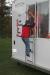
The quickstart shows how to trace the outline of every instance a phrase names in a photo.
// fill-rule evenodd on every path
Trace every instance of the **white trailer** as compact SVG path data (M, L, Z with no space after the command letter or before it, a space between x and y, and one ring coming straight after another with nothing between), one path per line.
M14 59L24 63L27 65L29 65L35 68L37 68L47 72L50 73L50 0L14 0L13 4L12 5L12 58L14 58ZM26 41L27 41L27 42L26 44L22 39L23 38L24 38L23 36L22 38L23 28L24 27L26 23L26 19L28 23L29 18L28 15L28 11L31 10L32 10L32 14L34 17L34 25L35 23L34 30L34 34L32 31L32 35L31 33L27 38L25 37L25 42ZM29 55L26 54L27 48L28 46L30 49ZM28 40L27 40L26 39L29 39L29 45L30 46L25 45L28 43ZM31 30L31 26L32 25L28 26L29 29L29 26ZM27 29L26 27L26 31L27 33ZM27 34L26 32L25 34Z

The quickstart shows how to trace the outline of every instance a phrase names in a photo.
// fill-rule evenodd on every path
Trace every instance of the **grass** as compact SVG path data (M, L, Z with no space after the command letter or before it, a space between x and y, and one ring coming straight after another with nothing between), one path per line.
M12 61L11 58L11 40L9 39L0 39L0 75L49 75L42 72L28 67L23 65L18 65L17 62Z

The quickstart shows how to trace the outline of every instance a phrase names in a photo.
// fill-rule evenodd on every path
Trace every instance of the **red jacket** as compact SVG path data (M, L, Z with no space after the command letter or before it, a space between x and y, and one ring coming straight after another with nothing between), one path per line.
M22 27L22 37L25 38L29 38L30 36L30 27L26 25Z

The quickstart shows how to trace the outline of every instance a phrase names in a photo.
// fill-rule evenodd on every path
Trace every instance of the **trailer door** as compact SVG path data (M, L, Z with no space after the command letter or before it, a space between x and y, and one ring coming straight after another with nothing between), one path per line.
M37 17L36 12L36 5L37 4L33 3L33 1L31 0L32 2L32 4L29 0L30 3L27 4L27 9L26 7L27 12L26 17L28 21L27 22L29 26L30 24L30 36L24 40L27 41L27 43L26 41L27 47L25 44L26 48L25 57L25 61L30 64L34 64L35 62L35 39L37 35L36 32L36 20L37 22L36 17ZM34 2L35 2L36 1L34 1Z

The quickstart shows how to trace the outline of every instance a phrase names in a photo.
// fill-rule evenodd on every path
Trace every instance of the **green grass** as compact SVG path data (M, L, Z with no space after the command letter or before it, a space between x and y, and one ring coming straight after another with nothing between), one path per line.
M46 74L40 71L27 67L23 65L18 65L17 62L12 61L11 58L11 40L9 39L0 39L0 75L49 75L47 74Z

